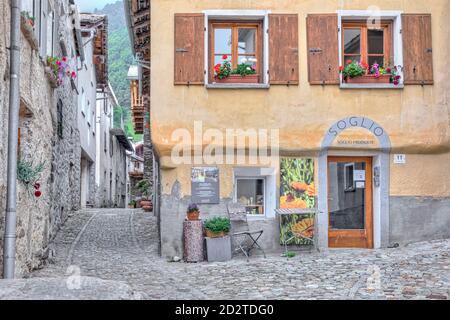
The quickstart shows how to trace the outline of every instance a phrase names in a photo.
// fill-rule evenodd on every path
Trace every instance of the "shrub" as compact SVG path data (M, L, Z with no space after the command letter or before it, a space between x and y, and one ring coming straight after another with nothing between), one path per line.
M230 219L225 217L216 217L209 219L205 220L204 225L205 229L206 229L214 233L218 233L223 232L228 233L230 230L231 226Z

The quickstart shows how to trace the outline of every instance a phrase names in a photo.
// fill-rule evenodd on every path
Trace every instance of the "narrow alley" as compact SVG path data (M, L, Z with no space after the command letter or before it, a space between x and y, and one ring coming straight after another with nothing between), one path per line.
M420 243L396 249L362 250L331 250L319 253L301 253L291 259L283 258L276 254L269 255L266 259L258 256L252 257L249 263L238 257L226 263L198 263L194 264L168 262L158 255L158 240L155 217L140 210L103 209L82 211L73 215L58 234L52 249L55 255L43 269L33 272L28 280L0 281L0 299L216 299L404 299L448 299L450 291L450 240Z

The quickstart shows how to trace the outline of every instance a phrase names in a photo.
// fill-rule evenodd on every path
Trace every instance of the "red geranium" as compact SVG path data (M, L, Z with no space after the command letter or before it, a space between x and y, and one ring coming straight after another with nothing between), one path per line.
M228 54L227 56L226 54L222 56L223 61L224 60L227 60L228 58Z
M214 67L214 69L216 73L219 73L221 68L221 64L216 64Z
M42 192L38 190L36 191L35 192L35 197L39 198L40 196L41 198Z
M387 73L391 73L392 69L391 71L391 68L387 68L386 71Z
M339 71L343 71L344 69L343 65L342 67L341 65L339 68Z
M366 62L362 61L360 64L362 68L367 69L369 68L369 66Z
M352 63L353 61L354 60L349 59L345 61L347 62L346 63L347 65Z

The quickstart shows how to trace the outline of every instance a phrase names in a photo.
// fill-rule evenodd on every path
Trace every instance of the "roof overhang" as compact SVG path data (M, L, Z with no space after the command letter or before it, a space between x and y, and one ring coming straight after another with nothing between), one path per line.
M116 137L121 145L127 150L133 152L134 152L133 146L127 137L124 131L124 130L117 128L112 128L114 129L110 129L110 134Z

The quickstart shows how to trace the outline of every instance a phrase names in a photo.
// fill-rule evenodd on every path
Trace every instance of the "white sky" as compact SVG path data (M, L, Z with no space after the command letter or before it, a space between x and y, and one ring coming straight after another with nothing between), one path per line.
M75 0L75 3L79 6L80 10L80 12L93 12L95 8L100 9L102 9L106 4L110 3L114 3L118 0Z

